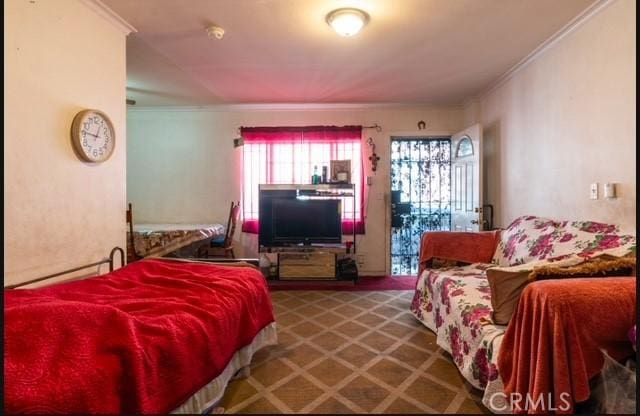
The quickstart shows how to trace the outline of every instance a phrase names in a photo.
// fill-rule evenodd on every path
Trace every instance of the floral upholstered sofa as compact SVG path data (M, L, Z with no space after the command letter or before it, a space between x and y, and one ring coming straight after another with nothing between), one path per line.
M498 355L507 326L493 323L492 314L491 290L487 277L487 269L495 267L532 267L547 264L573 265L602 254L624 256L635 252L636 241L635 236L621 234L616 226L587 221L559 221L532 216L523 216L513 221L505 230L481 233L437 233L432 244L439 244L438 239L442 237L443 243L449 247L447 253L464 248L466 238L469 261L464 256L444 256L449 260L461 260L473 264L456 265L439 268L424 267L419 276L411 309L416 318L437 334L437 344L449 353L464 378L476 388L485 390L484 404L492 411L499 412L488 399L488 395L502 390L503 386L498 369ZM421 247L421 265L430 260ZM423 235L422 245L429 244L424 240L430 233Z

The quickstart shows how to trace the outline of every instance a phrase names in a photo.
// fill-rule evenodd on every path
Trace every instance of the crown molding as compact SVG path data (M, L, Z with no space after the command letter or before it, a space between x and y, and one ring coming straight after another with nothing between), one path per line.
M461 105L464 109L465 108L471 105L475 105L480 104L480 97L478 96L471 96L467 98L461 103Z
M137 30L124 19L111 9L99 0L79 0L98 15L99 15L109 22L119 30L126 36L133 32L137 32Z
M532 52L504 73L483 92L477 96L483 101L487 96L506 82L519 72L525 68L561 40L573 32L601 11L617 0L598 0L591 5L575 17L559 30L533 50Z
M126 107L129 112L148 112L152 111L159 112L163 111L174 112L184 111L195 112L199 111L206 112L217 111L221 112L266 111L321 111L354 110L386 109L395 108L423 108L427 107L450 108L461 108L460 104L454 104L442 105L423 103L256 103L252 104L223 104L199 106L144 106Z

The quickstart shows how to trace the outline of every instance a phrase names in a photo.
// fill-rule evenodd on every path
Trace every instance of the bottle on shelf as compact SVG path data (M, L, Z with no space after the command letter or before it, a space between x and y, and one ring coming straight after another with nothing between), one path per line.
M328 183L327 173L328 171L327 166L323 166L322 169L322 183L324 184Z
M312 184L319 184L320 182L320 176L318 173L318 168L319 167L315 166L314 167L312 178Z

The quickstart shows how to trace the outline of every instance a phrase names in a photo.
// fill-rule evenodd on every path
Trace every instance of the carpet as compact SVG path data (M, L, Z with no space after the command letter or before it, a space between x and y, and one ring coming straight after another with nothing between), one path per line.
M364 276L359 278L355 284L351 281L297 281L275 280L268 280L269 290L324 290L347 291L376 291L399 290L414 290L416 285L416 276L384 276L368 277Z
M260 350L253 358L249 378L231 381L220 404L227 413L313 413L317 414L378 413L410 414L415 413L489 413L481 404L481 393L469 385L460 375L449 355L436 345L436 336L416 320L408 310L414 291L275 291L272 295L278 328L279 345Z

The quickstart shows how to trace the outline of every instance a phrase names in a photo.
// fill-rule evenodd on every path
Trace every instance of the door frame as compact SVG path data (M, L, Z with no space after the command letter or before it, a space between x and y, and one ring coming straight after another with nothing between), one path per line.
M454 133L450 131L393 131L388 133L387 149L388 159L388 167L389 177L385 184L384 198L385 210L385 272L387 276L391 276L391 144L394 138L413 140L420 140L434 138L439 138L448 137L450 140Z

